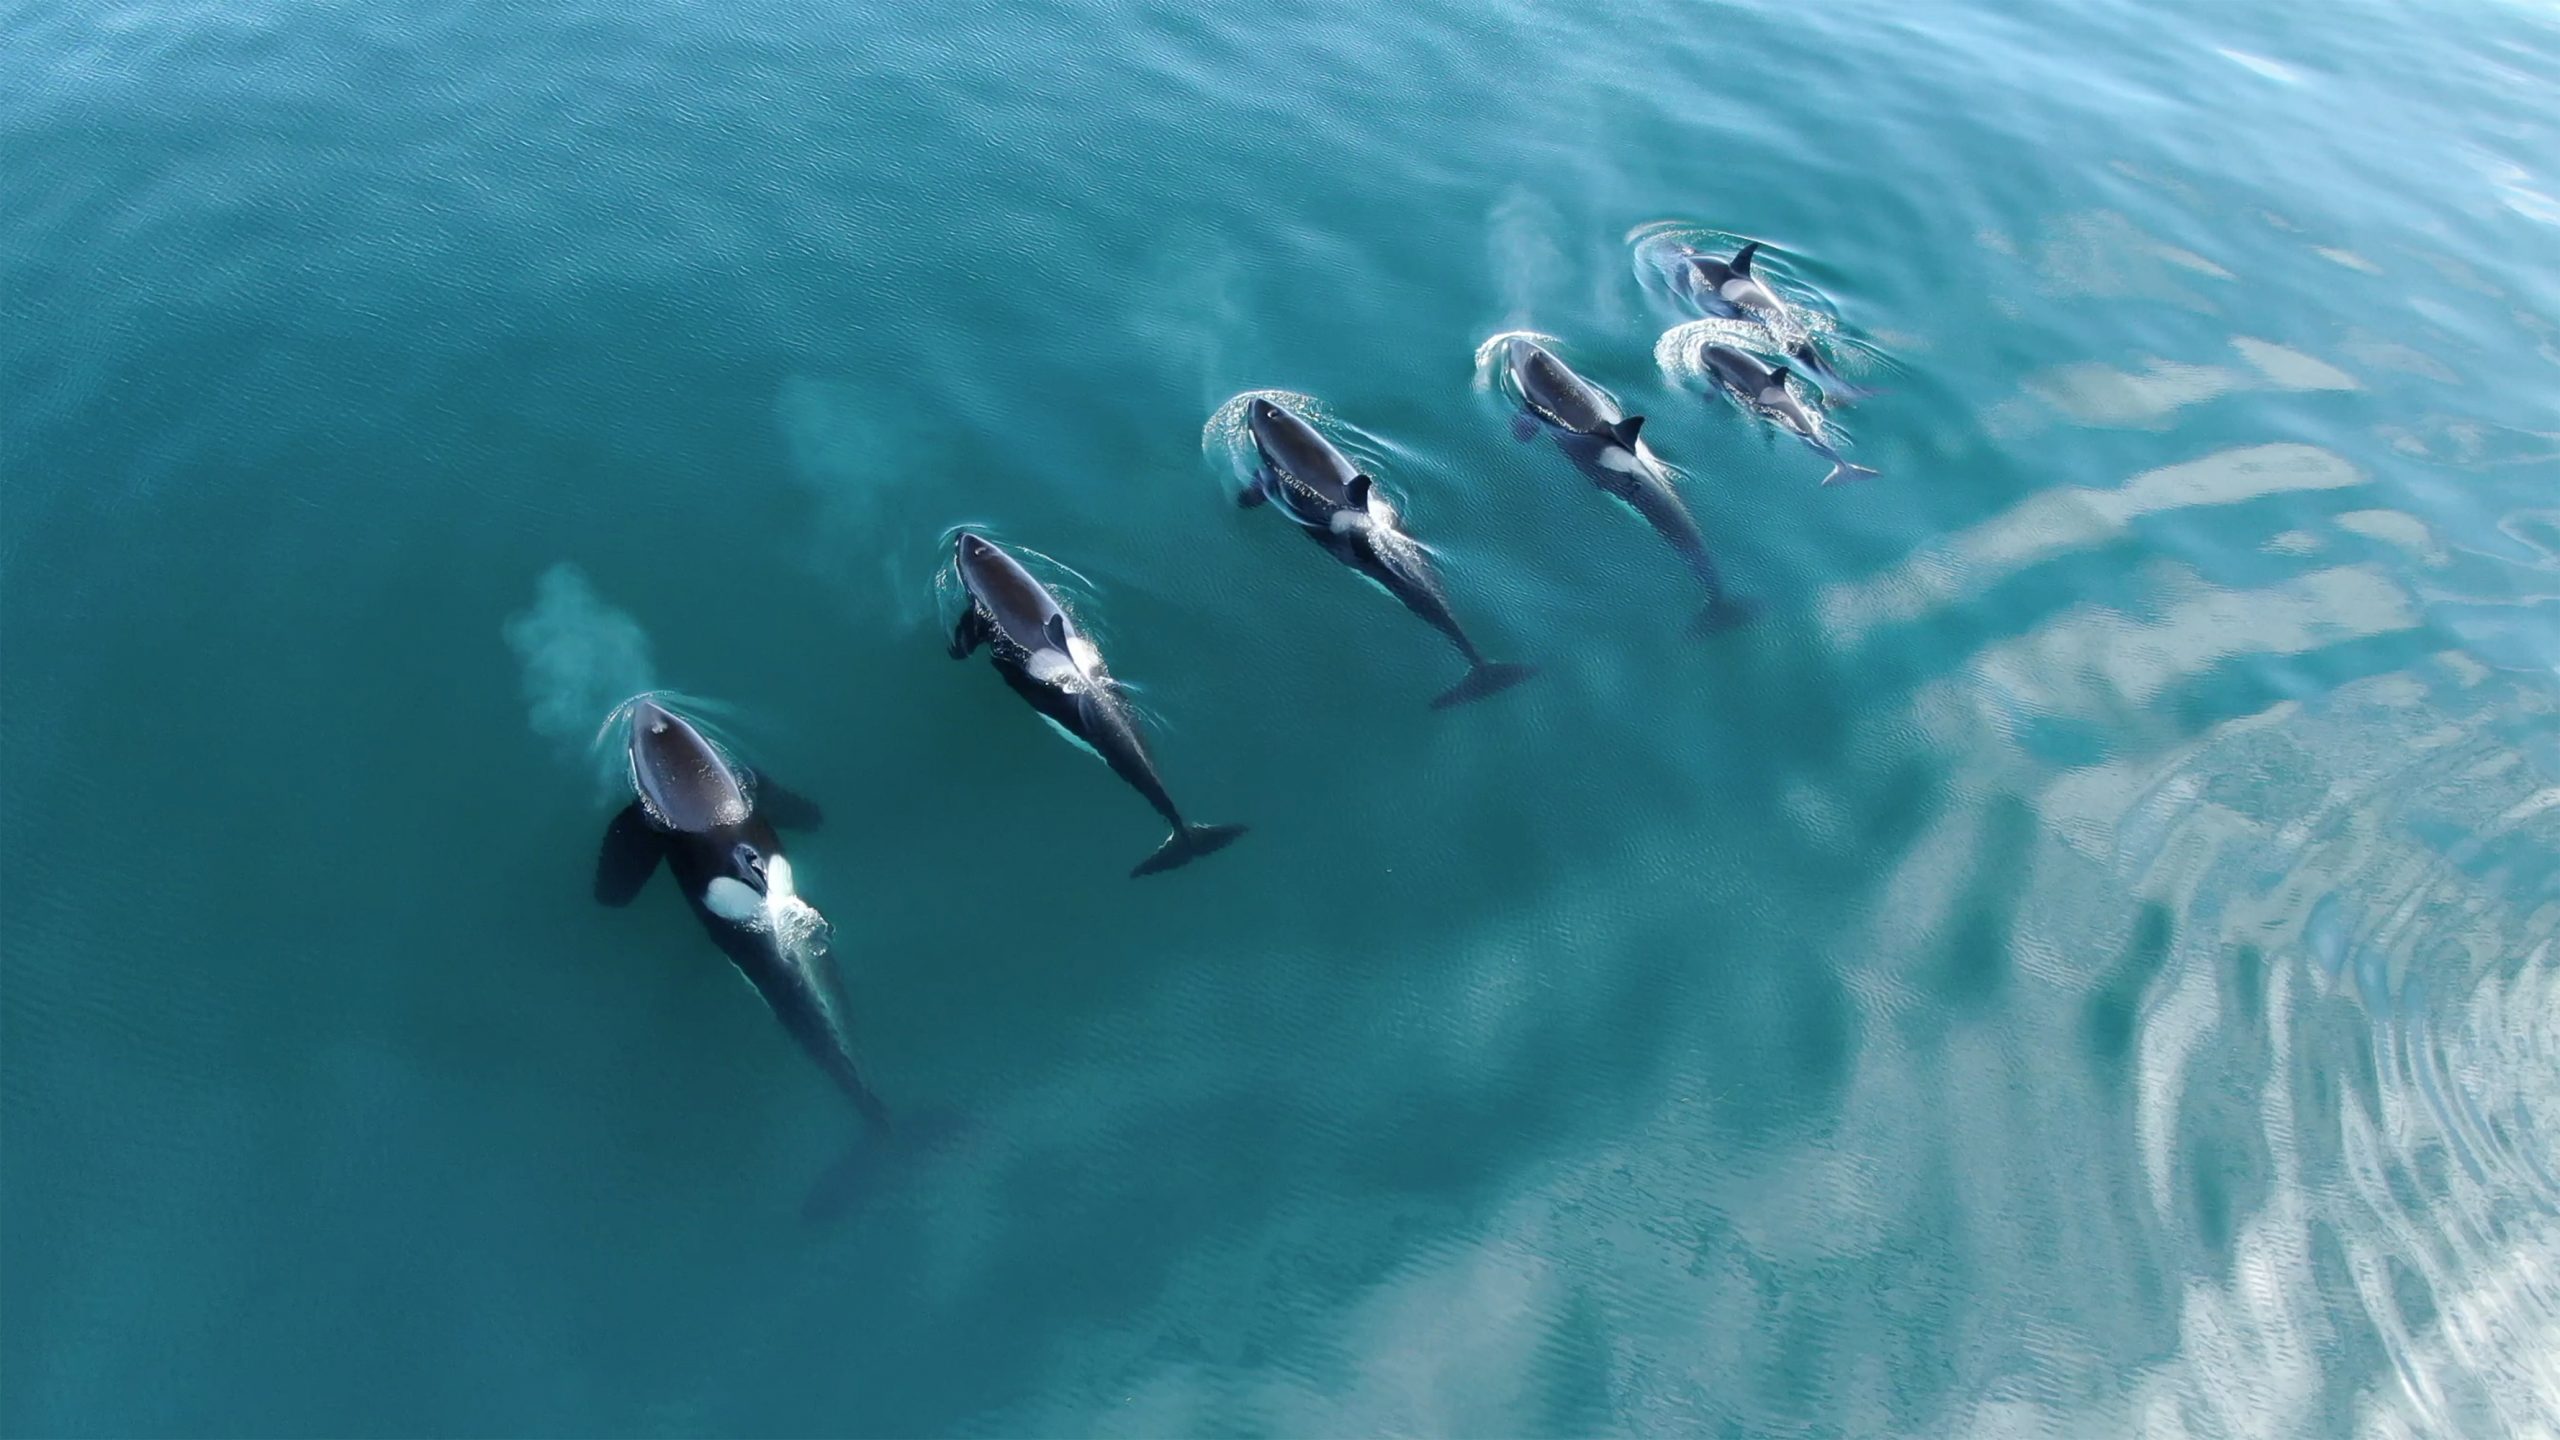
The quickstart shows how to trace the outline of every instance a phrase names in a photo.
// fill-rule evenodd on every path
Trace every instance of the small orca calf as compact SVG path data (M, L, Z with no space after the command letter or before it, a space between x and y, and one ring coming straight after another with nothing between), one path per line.
M1537 674L1534 666L1488 661L1460 626L1424 550L1400 528L1398 514L1372 481L1305 419L1286 409L1256 396L1248 405L1248 426L1262 462L1253 484L1239 495L1239 503L1250 508L1271 499L1315 541L1356 572L1371 580L1448 638L1471 667L1469 675L1430 702L1438 710L1495 694Z
M687 721L646 696L630 702L628 764L635 797L607 826L598 859L593 892L603 905L629 905L663 860L705 930L767 1003L784 1028L876 1132L888 1124L888 1110L863 1080L855 1061L849 1025L851 1009L830 948L828 923L796 893L792 870L775 827L813 828L821 818L815 805L740 767Z
M1515 435L1526 441L1543 425L1600 489L1627 504L1685 560L1707 590L1709 603L1690 626L1695 633L1711 633L1733 627L1750 618L1752 608L1728 595L1697 523L1660 467L1637 444L1643 416L1626 416L1615 400L1587 381L1546 348L1524 337L1513 337L1506 346L1505 366L1524 410L1515 423Z
M956 626L950 649L954 659L964 659L981 646L990 647L995 667L1013 690L1069 738L1098 756L1172 825L1172 833L1154 853L1131 871L1132 877L1161 873L1221 849L1246 832L1246 826L1187 824L1169 796L1146 749L1135 712L1106 669L1099 650L1047 588L1009 554L975 534L963 530L954 541L957 570L971 602Z
M1819 417L1794 396L1785 383L1790 374L1785 366L1771 367L1748 353L1721 343L1709 342L1702 347L1701 359L1715 380L1753 409L1799 437L1811 449L1835 465L1821 484L1829 485L1877 475L1877 470L1851 463L1839 455L1826 437Z

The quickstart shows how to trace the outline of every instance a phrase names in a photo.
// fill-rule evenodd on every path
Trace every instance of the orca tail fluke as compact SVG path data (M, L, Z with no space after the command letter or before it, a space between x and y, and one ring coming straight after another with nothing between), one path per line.
M856 1102L864 1122L860 1133L811 1185L801 1209L803 1223L820 1226L836 1223L861 1207L903 1160L912 1160L948 1145L964 1130L958 1111L930 1111L912 1112L893 1128L887 1110L875 1097Z
M1239 824L1217 825L1184 824L1177 827L1154 853L1130 872L1133 878L1165 872L1222 849L1246 832L1249 827Z
M813 1181L801 1207L801 1219L808 1225L826 1225L841 1220L861 1204L878 1172L882 1147L876 1134L865 1131Z
M1709 636L1722 633L1747 624L1757 616L1759 608L1750 602L1719 594L1690 622L1689 633L1694 636Z
M879 1099L865 1088L853 1097L863 1122L860 1133L812 1184L801 1206L803 1222L820 1226L841 1219L861 1203L877 1173L893 1134L888 1110Z
M1831 471L1821 483L1825 487L1878 476L1880 472L1873 468L1861 466L1839 459Z
M1430 707L1435 710L1446 709L1485 698L1510 688L1537 675L1539 671L1535 665L1515 663L1479 662L1465 678L1433 699Z

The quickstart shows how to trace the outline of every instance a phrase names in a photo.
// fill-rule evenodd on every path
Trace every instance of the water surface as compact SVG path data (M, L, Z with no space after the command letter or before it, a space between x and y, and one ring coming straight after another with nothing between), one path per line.
M2498 1435L2560 1430L2560 412L2559 20L2546 5L1877 5L951 6L0 2L0 1107L0 1425L15 1433ZM608 797L588 742L606 707L642 685L693 695L745 756L831 810L793 856L852 968L872 1077L895 1106L961 1118L957 1144L885 1172L856 1218L813 1231L798 1203L844 1138L840 1108L662 886L615 913L586 894ZM1247 839L1164 880L1124 878L1161 832L1137 800L944 646L933 570L961 522L1057 557L1116 670L1140 685L1174 794ZM1245 391L1299 394L1380 472L1487 650L1546 667L1533 685L1442 715L1448 646L1265 512L1240 512L1204 425ZM1753 236L1886 393L1837 416L1878 480L1847 487L1656 354L1681 313L1639 250L1664 231ZM1470 356L1505 331L1538 331L1647 420L1756 625L1698 641L1694 578L1551 448L1517 444Z

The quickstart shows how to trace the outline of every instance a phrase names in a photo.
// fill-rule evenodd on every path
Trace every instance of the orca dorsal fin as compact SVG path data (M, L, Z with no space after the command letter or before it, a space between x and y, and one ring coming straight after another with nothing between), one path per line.
M1618 445L1632 450L1637 443L1639 432L1644 423L1644 416L1629 416L1608 427L1608 434Z
M1364 473L1355 475L1349 483L1347 492L1349 508L1366 512L1369 508L1374 482L1372 477Z
M1064 612L1052 612L1044 625L1044 634L1049 644L1062 652L1069 651L1068 636Z
M1759 242L1751 241L1745 243L1738 251L1728 267L1734 274L1748 278L1752 273L1752 264L1760 248Z
M1771 387L1784 389L1791 375L1791 369L1785 365L1779 365L1772 369L1767 383Z

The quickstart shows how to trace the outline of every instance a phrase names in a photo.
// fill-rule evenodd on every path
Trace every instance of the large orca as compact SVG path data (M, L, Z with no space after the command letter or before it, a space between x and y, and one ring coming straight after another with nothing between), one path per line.
M875 1131L886 1126L889 1112L864 1081L853 1057L849 1002L831 952L827 922L798 895L775 827L812 828L821 818L815 805L738 766L689 722L646 696L629 704L628 765L635 798L607 825L593 885L597 900L612 907L629 904L663 860L704 928L765 1000L780 1023Z
M1272 500L1314 541L1354 570L1375 583L1448 638L1471 667L1469 675L1431 701L1433 708L1445 708L1494 694L1537 674L1535 666L1489 661L1460 626L1424 549L1400 528L1399 515L1371 479L1307 421L1283 407L1256 396L1247 407L1248 426L1262 462L1252 484L1240 494L1238 503L1250 507Z
M1821 483L1827 485L1878 475L1875 469L1854 464L1839 455L1826 436L1821 420L1787 388L1788 370L1785 366L1770 367L1746 351L1711 341L1703 346L1699 357L1717 383L1745 402L1752 409L1794 434L1813 451L1832 462L1834 467Z
M1543 425L1599 488L1630 506L1686 561L1708 592L1708 604L1692 624L1693 631L1707 633L1727 629L1750 618L1750 607L1728 595L1697 523L1662 469L1637 443L1643 416L1626 416L1617 402L1535 341L1514 336L1505 347L1505 365L1524 412L1515 420L1515 433L1526 441Z
M1761 246L1755 241L1744 243L1730 261L1690 250L1681 257L1688 263L1691 291L1703 309L1732 318L1761 317L1782 321L1789 315L1786 305L1753 274L1753 263Z
M956 626L950 649L954 659L964 659L981 646L989 646L997 672L1041 715L1101 759L1172 825L1170 837L1131 872L1133 877L1160 873L1221 849L1246 831L1244 825L1204 825L1185 822L1162 784L1143 741L1136 714L1106 668L1099 650L1055 597L1012 556L974 533L962 531L955 540L955 560L970 603Z

